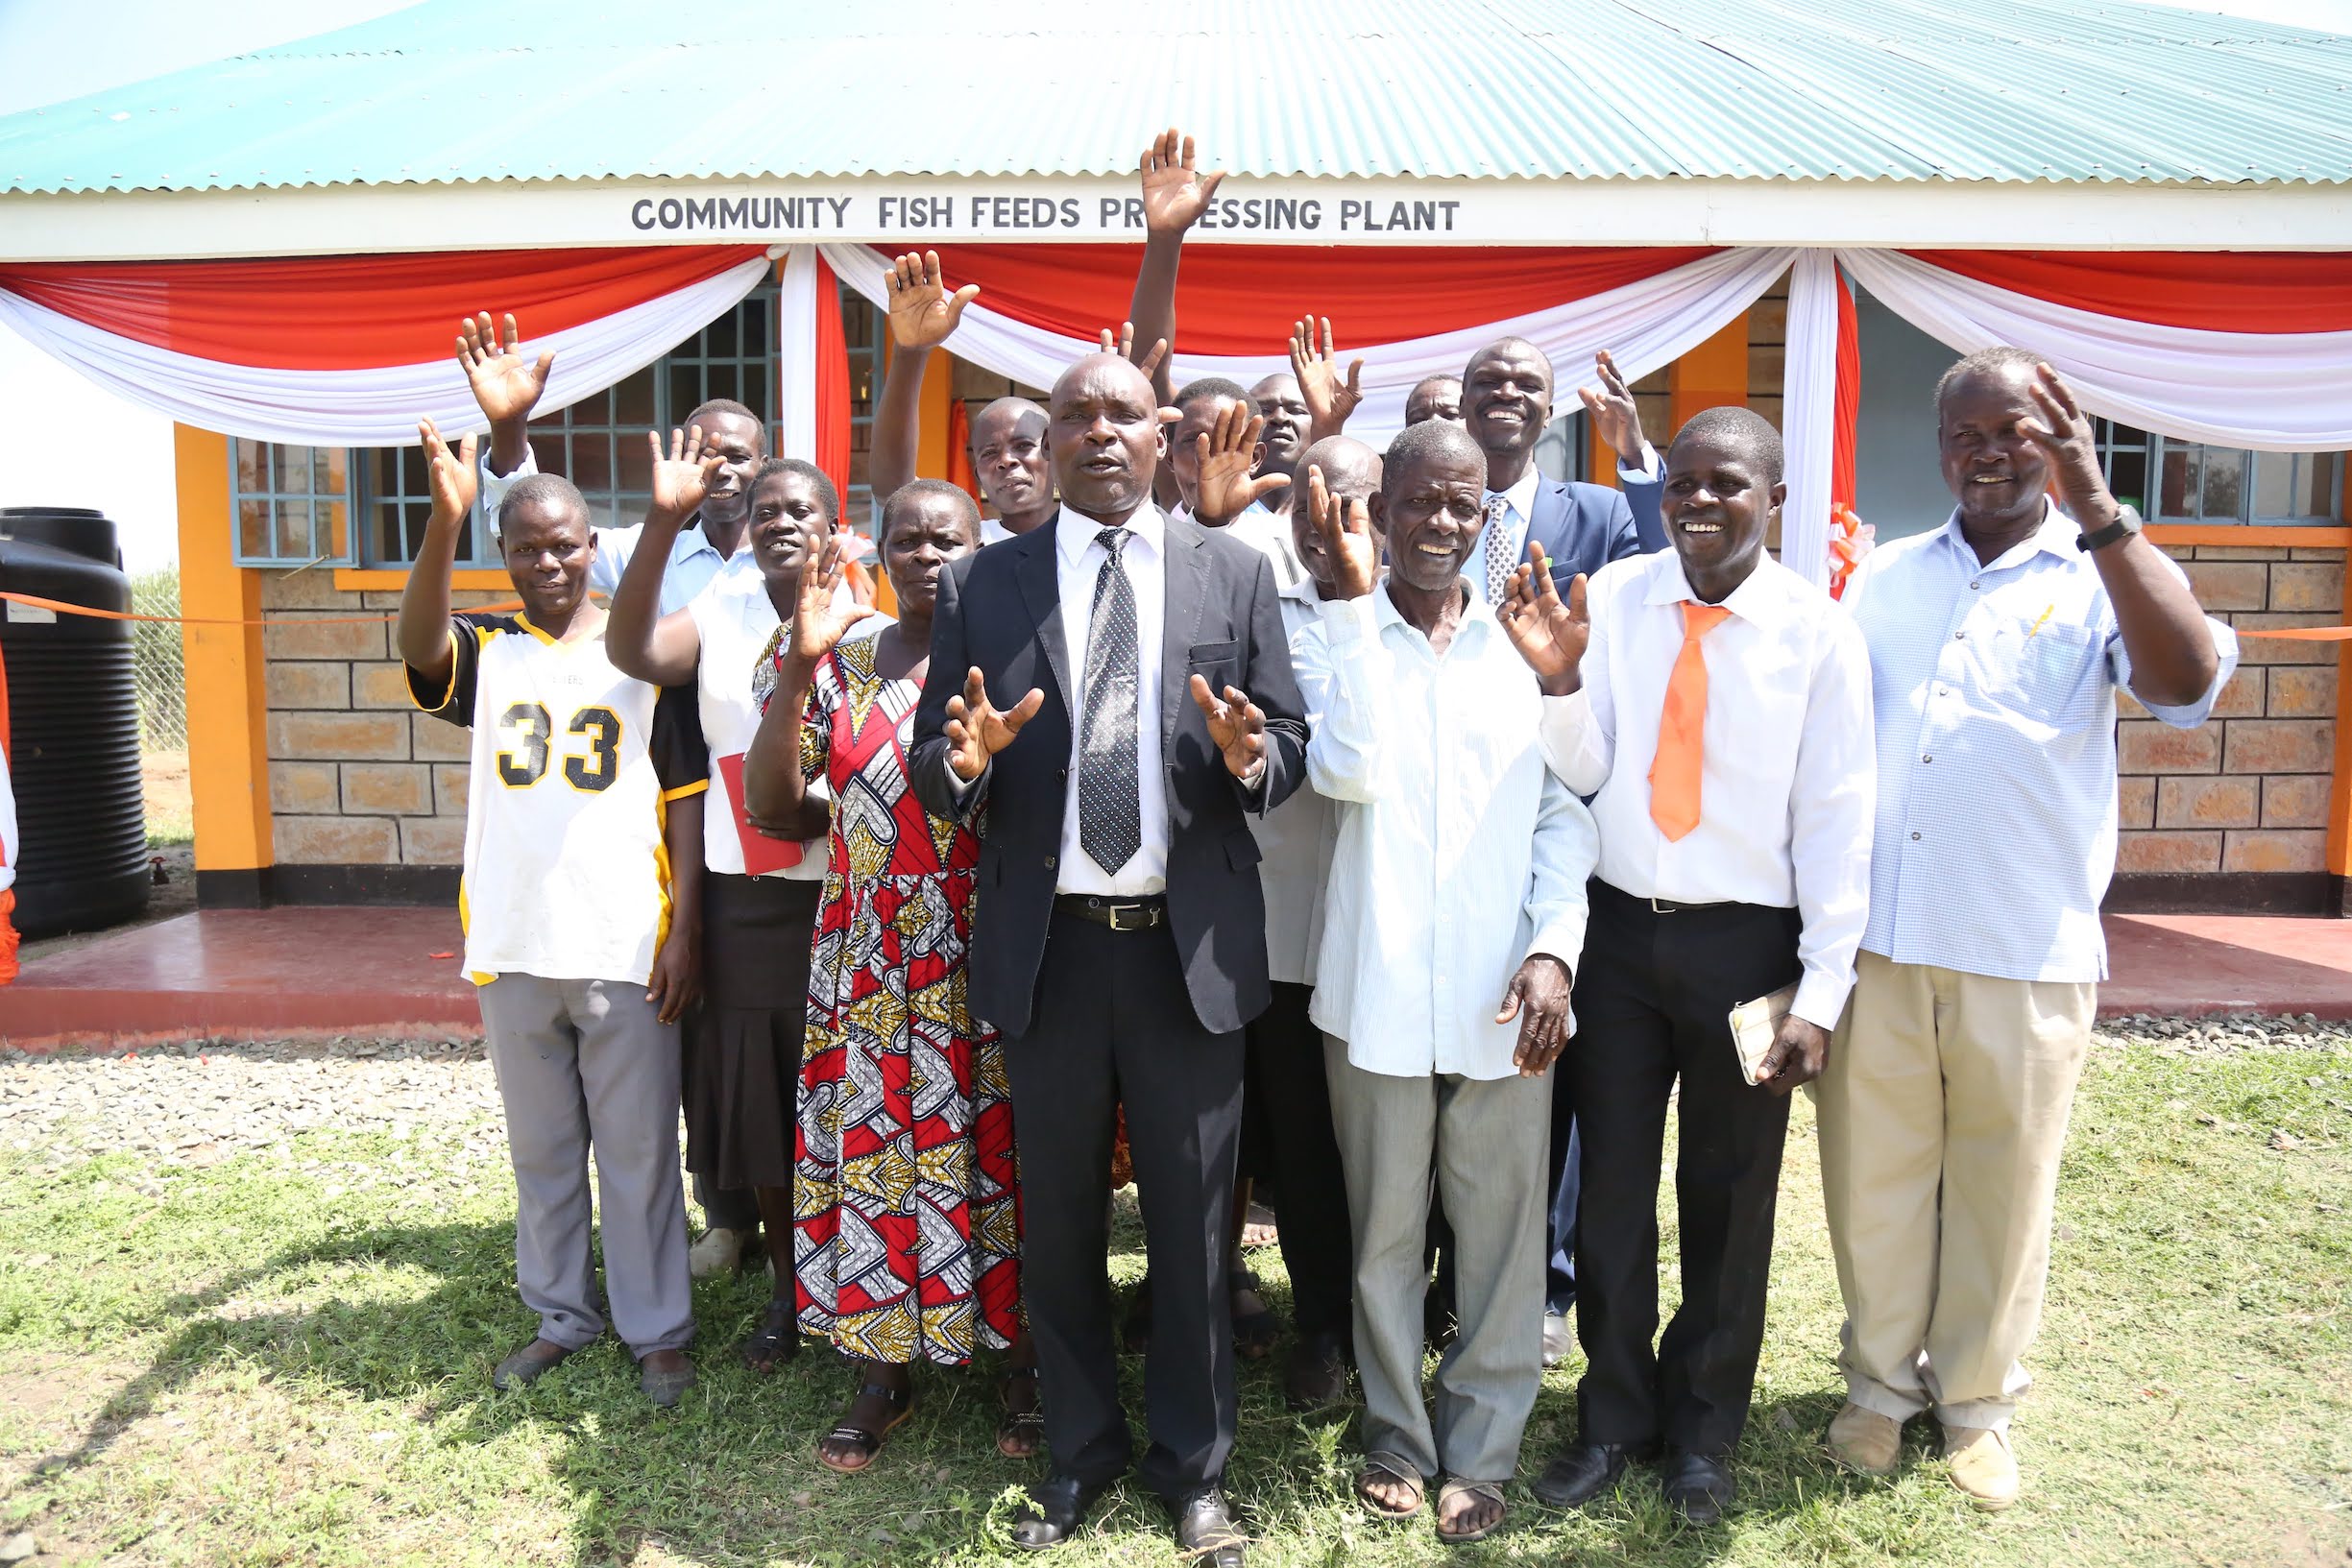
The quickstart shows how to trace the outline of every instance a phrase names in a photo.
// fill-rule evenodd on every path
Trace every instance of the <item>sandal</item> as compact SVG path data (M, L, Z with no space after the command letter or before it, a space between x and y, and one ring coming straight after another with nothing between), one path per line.
M894 1389L870 1381L860 1388L854 1399L878 1398L894 1412L879 1432L856 1426L845 1420L814 1445L818 1461L837 1473L856 1474L869 1467L890 1435L911 1417L914 1396L911 1387ZM855 1464L838 1461L828 1452L828 1444L841 1444L860 1457Z
M1243 1249L1249 1250L1279 1244L1277 1214L1272 1206L1253 1199L1248 1206L1239 1243Z
M1354 1489L1357 1499L1373 1517L1392 1522L1402 1522L1418 1516L1425 1501L1425 1480L1416 1467L1399 1456L1388 1453L1373 1453L1367 1456L1356 1476ZM1370 1485L1380 1481L1393 1481L1408 1487L1412 1495L1411 1505L1399 1509L1384 1504L1369 1490Z
M1000 1381L1000 1402L1005 1413L996 1433L996 1444L1001 1456L1015 1459L1032 1458L1044 1445L1044 1430L1038 1368L1033 1365L1007 1368ZM1016 1383L1026 1382L1030 1388L1028 1409L1014 1409L1013 1390Z
M1507 1508L1501 1484L1491 1482L1468 1482L1448 1478L1441 1486L1438 1498L1438 1538L1446 1545L1466 1545L1486 1539L1501 1528L1507 1517L1507 1512L1499 1513L1491 1524L1478 1530L1449 1532L1443 1524L1445 1506L1453 1498L1467 1494L1486 1500Z
M795 1310L792 1302L787 1298L771 1297L758 1329L741 1342L738 1350L745 1365L757 1373L772 1373L779 1363L791 1360L799 1350L799 1335Z
M1234 1300L1232 1326L1236 1353L1245 1359L1256 1361L1265 1358L1280 1339L1281 1325L1277 1316L1258 1294L1262 1287L1252 1271L1235 1270L1230 1277L1229 1288ZM1243 1310L1241 1299L1245 1292L1257 1299L1257 1306Z

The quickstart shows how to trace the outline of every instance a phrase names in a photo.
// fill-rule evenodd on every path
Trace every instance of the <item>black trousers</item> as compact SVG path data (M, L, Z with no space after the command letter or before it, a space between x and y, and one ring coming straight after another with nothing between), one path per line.
M1577 1262L1579 1337L1589 1364L1578 1389L1581 1435L1586 1442L1641 1445L1661 1438L1685 1451L1722 1458L1734 1448L1746 1419L1763 1331L1778 1182L1789 1100L1744 1082L1727 1021L1731 1008L1790 983L1799 975L1797 910L1740 905L1661 913L1596 879L1590 884L1590 918L1574 1001L1578 1026L1562 1062L1573 1072L1583 1154ZM1658 1191L1667 1102L1680 1077L1677 1187L1683 1300L1658 1345Z
M1262 1143L1252 1153L1252 1174L1273 1180L1279 1209L1278 1244L1292 1284L1296 1323L1299 1335L1349 1335L1352 1324L1352 1242L1346 1186L1333 1122L1321 1030L1308 1019L1312 987L1275 981L1269 1009L1246 1026L1246 1116L1262 1123Z
M1023 1225L1023 1289L1040 1369L1045 1430L1055 1467L1090 1482L1109 1481L1128 1468L1132 1443L1119 1396L1105 1201L1116 1106L1123 1101L1151 1262L1152 1333L1144 1381L1150 1445L1136 1470L1148 1486L1171 1501L1221 1476L1235 1435L1237 1405L1225 1258L1233 1194L1244 1071L1243 1035L1212 1033L1200 1025L1190 1000L1175 942L1168 929L1122 932L1057 911L1049 928L1031 1027L1005 1047L1020 1148Z

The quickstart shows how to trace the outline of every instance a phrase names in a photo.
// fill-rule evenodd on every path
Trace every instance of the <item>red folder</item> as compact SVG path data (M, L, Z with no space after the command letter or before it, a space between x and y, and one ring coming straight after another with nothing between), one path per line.
M796 841L772 837L762 832L749 819L745 810L743 782L744 753L720 756L715 761L733 807L735 825L742 851L746 874L756 876L798 866L805 856L801 844Z

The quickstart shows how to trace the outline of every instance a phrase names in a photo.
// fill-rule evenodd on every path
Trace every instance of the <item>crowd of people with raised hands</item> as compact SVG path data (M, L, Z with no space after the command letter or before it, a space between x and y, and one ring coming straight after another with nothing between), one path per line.
M539 1330L493 1372L500 1388L532 1384L612 1324L660 1406L693 1385L691 1272L766 1253L774 1296L738 1355L764 1373L823 1340L849 1363L847 1406L814 1456L842 1473L881 1466L929 1375L992 1353L1002 1453L1044 1459L1008 1529L1025 1549L1063 1543L1129 1470L1167 1503L1185 1556L1238 1568L1249 1532L1224 1484L1237 1422L1236 1365L1286 1338L1241 1244L1252 1191L1271 1201L1294 1311L1279 1378L1293 1410L1362 1409L1353 1493L1369 1512L1468 1543L1505 1526L1543 1371L1582 1350L1574 1438L1528 1482L1542 1506L1584 1507L1653 1464L1667 1505L1700 1526L1726 1512L1760 1351L1789 1093L1815 1085L1826 1205L1848 1321L1833 1354L1850 1394L1823 1439L1839 1463L1879 1476L1903 1463L1905 1421L1932 1413L1952 1483L1988 1510L2019 1491L2010 1427L2041 1306L2059 1152L2104 962L2097 913L2115 853L2115 692L2179 727L2204 722L2237 647L2104 484L2089 422L2059 376L2021 348L1970 353L1934 389L1948 519L1869 555L1838 601L1768 551L1786 495L1780 435L1744 407L1698 412L1658 452L1607 352L1580 397L1615 484L1554 481L1534 463L1557 386L1542 350L1506 337L1411 390L1407 426L1380 451L1345 432L1362 394L1329 320L1298 319L1286 375L1169 383L1180 247L1219 181L1172 130L1142 159L1146 244L1129 318L1035 400L1000 398L970 423L974 497L914 469L921 370L971 300L928 254L898 257L888 283L891 354L873 430L874 557L894 615L859 591L836 485L805 460L770 457L760 412L714 401L652 443L651 502L636 529L597 531L576 488L535 470L525 425L548 374L511 318L464 323L457 349L491 432L451 446L423 424L435 505L398 626L418 706L472 732L464 965L477 982L517 1176L517 1283ZM451 613L451 561L479 492L521 609ZM1107 1270L1113 1162L1135 1181L1150 1274L1120 1322ZM1682 1301L1661 1332L1658 1201L1670 1107ZM1121 1344L1145 1353L1142 1453L1119 1395ZM681 1152L709 1225L691 1250ZM601 1204L602 1287L591 1252L590 1158Z

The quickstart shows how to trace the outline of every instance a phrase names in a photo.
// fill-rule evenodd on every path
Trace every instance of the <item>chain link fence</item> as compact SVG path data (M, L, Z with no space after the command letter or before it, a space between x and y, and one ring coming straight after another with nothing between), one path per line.
M187 761L187 713L182 629L174 620L132 622L133 671L139 718L146 815L151 845L191 842L193 826ZM177 566L135 574L132 579L133 612L141 615L177 617L181 611L180 574Z

